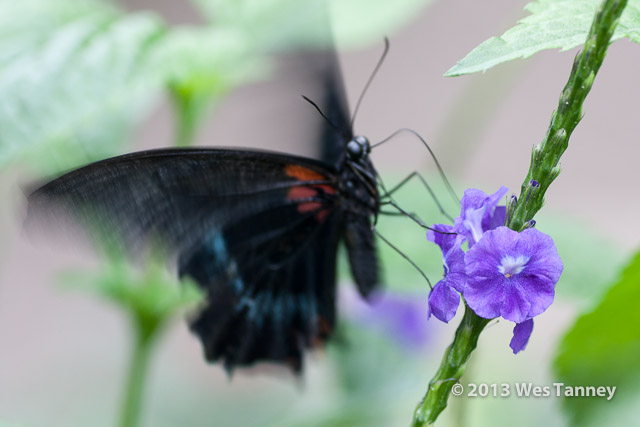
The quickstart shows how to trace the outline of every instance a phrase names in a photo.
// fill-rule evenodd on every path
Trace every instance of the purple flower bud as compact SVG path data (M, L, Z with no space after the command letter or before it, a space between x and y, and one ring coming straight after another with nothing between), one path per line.
M528 190L526 198L525 203L528 203L529 200L531 195L538 189L540 185L538 181L532 179L532 180L529 181Z

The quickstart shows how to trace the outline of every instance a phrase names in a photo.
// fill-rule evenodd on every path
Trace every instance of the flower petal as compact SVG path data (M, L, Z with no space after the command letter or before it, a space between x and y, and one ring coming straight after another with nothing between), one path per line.
M445 268L445 279L448 285L454 288L459 292L463 292L467 279L465 271L465 254L460 247L454 247L445 254L443 261Z
M451 287L446 284L444 280L440 280L431 291L428 298L429 308L429 313L433 315L440 320L447 323L455 316L460 300L459 294Z
M507 211L499 208L496 212L496 206L500 200L509 190L505 187L501 187L496 193L489 195L478 189L467 189L461 201L461 212L460 217L456 218L454 227L456 231L466 236L469 240L470 247L481 239L483 232L504 224L504 218L503 214Z
M496 229L484 233L483 238L466 253L465 258L466 272L469 277L475 276L485 278L499 274L498 267L501 263L503 257L514 253L513 248L518 237L518 233L506 227L499 227Z
M513 281L520 290L522 295L530 304L529 310L526 314L527 317L534 317L544 312L553 302L555 294L554 283L543 276L531 276L523 273L513 277ZM515 321L514 319L508 319Z
M525 349L527 345L533 329L533 319L528 319L523 322L516 324L513 330L513 336L510 343L510 346L515 354Z
M495 193L487 197L485 201L485 205L493 207L497 205L505 194L508 192L508 188L503 186L501 186Z
M563 267L552 239L536 229L529 229L519 233L502 226L484 233L482 239L465 254L467 284L463 294L474 311L484 317L483 313L487 315L501 316L517 323L540 314L550 306L554 299L554 287L561 274ZM492 280L504 286L499 315L495 312L496 302L479 295L488 280ZM490 291L493 298L499 294L496 289ZM490 307L480 307L479 304L490 304ZM521 262L522 266L518 268L516 261Z
M446 224L434 224L431 228L442 232L444 233L440 233L436 231L430 230L427 231L427 240L436 243L441 249L444 255L448 251L455 246L460 246L465 237L458 234L443 234L446 233L454 233L454 227L450 225Z
M522 236L515 250L531 257L526 269L525 274L545 277L554 284L558 281L563 270L563 264L559 256L552 238L536 229L528 229L519 234Z
M501 308L503 304L505 286L503 282L507 280L501 275L495 275L494 277L483 279L468 277L467 283L464 289L463 295L468 305L478 316L491 319L501 315Z
M500 311L503 318L519 323L520 323L527 319L531 307L531 303L527 299L528 294L523 291L516 281L505 279L505 283L504 300Z
M506 217L506 206L496 206L492 214L486 216L483 220L482 226L484 231L492 230L496 228L504 225Z

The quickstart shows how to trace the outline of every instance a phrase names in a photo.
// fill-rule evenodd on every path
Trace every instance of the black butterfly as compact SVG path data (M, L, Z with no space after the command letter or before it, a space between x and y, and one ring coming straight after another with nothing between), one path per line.
M227 369L263 361L286 362L296 373L302 369L303 350L323 344L331 336L336 320L336 255L340 242L346 245L352 274L360 293L367 297L379 284L379 272L373 228L381 204L376 172L369 158L370 144L366 138L353 135L344 97L341 79L332 54L314 56L327 62L314 75L324 88L321 124L305 143L323 145L323 161L290 155L252 150L204 148L151 150L129 154L97 162L71 172L41 187L29 196L29 216L40 215L63 209L66 215L83 221L98 218L101 227L117 234L131 250L152 238L159 238L176 253L179 275L192 277L206 293L206 305L191 322L191 328L201 339L206 357L209 361L222 361ZM300 108L309 107L300 99Z

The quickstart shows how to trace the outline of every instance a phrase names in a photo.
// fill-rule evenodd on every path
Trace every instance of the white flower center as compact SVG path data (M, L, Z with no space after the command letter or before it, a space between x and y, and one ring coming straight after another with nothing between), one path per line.
M508 278L521 272L525 267L527 263L530 258L526 256L522 255L515 257L508 255L501 258L501 263L498 267L499 272Z

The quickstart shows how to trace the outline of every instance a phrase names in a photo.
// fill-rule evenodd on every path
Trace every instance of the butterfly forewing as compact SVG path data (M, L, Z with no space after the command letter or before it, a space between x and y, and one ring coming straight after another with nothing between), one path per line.
M335 177L330 167L312 160L264 152L212 149L170 149L135 153L102 161L68 173L35 191L29 198L29 217L59 215L74 218L86 225L97 225L117 234L127 247L138 245L150 238L157 238L177 252L187 249L205 233L211 229L246 216L255 215L284 204L296 203L296 188L306 188L302 181L311 181L307 177L312 177L314 182L325 182L324 187L330 189ZM312 195L317 193L309 185L307 192ZM295 172L296 168L307 174Z

